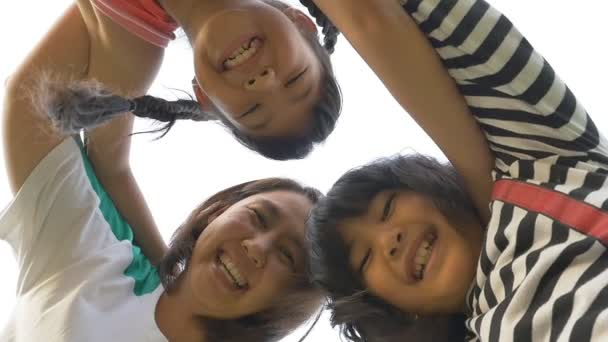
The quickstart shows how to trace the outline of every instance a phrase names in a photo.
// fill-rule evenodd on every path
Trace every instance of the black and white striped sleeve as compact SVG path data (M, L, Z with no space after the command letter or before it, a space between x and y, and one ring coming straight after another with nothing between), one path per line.
M518 159L540 159L550 157L556 162L590 162L608 171L608 144L576 98L547 62L530 44L505 16L482 0L403 0L403 8L412 16L440 56L444 64L455 81L484 132L497 159L497 167L503 169Z

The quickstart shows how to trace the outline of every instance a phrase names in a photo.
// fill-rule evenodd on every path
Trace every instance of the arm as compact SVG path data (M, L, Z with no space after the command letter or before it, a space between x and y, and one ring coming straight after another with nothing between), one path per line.
M56 146L65 138L52 130L46 117L35 108L33 98L37 79L41 70L50 70L67 78L82 78L86 76L89 56L89 41L85 26L76 7L72 6L66 12L55 26L51 28L43 40L38 44L21 65L11 76L7 82L5 101L3 111L3 142L8 179L12 192L16 193L39 162ZM74 48L69 50L64 48L62 43L69 40Z
M121 213L133 229L135 240L153 264L157 264L168 248L162 238L130 167L130 135L133 125L133 115L124 115L105 125L86 133L88 138L87 151L97 176ZM91 60L88 77L96 79L117 94L133 97L145 94L157 74L163 56L164 50L150 44L127 32L103 15L96 13L89 0L79 0L79 6L92 38Z
M534 48L507 17L483 0L426 0L422 1L408 1L404 7L412 16L441 57L447 70L457 83L467 102L471 111L482 127L497 158L497 166L504 172L509 172L507 167L517 160L534 160L543 159L545 163L560 164L571 167L579 162L589 163L608 170L608 143L599 132L583 107L550 65Z
M321 9L344 34L358 52L383 82L387 88L396 99L433 139L463 177L470 193L482 218L486 221L489 216L488 206L492 184L491 173L493 166L493 158L484 136L453 81L424 35L420 32L415 23L401 8L396 0L317 0L316 3Z
M44 114L34 107L30 97L22 94L33 94L41 71L57 75L66 80L96 78L120 94L142 94L150 83L162 57L162 49L139 50L139 56L124 57L120 50L111 53L109 33L116 28L102 26L95 16L72 6L24 61L8 82L3 119L5 157L10 186L15 193L34 168L64 137L52 131ZM131 173L128 162L129 138L133 118L126 116L91 132L91 158L100 179L127 220L132 225L136 239L146 254L152 261L156 261L166 248ZM116 44L123 51L134 51L124 49L128 41ZM64 49L67 41L73 49ZM141 61L149 61L147 65Z
M572 166L581 161L608 170L608 142L599 132L583 107L545 59L534 48L508 19L484 0L407 0L403 6L433 47L466 100L470 110L484 132L496 158L496 167L501 171L508 174L510 165L519 160L537 160L542 158L544 162ZM350 11L361 17L360 21L371 20L363 13L358 13L356 7L351 4ZM382 3L389 4L385 0L371 0L379 8ZM348 0L337 0L345 5L353 2Z

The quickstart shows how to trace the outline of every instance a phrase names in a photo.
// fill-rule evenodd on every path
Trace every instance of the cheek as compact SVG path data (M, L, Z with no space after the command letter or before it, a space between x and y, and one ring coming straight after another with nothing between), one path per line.
M275 297L285 292L293 285L294 281L293 274L289 271L279 262L275 260L271 260L266 266L266 269L256 291L259 296Z
M364 284L372 293L388 302L395 303L399 302L405 289L403 284L395 276L383 263L375 263L374 265L370 265L366 271Z
M201 233L197 239L194 246L193 257L199 260L202 258L215 258L217 251L223 243L238 238L245 229L239 221L232 217L224 217L220 216L209 224Z
M470 285L474 278L477 265L477 260L466 240L459 236L448 241L449 246L446 250L443 259L442 271L439 275L437 285L441 297L445 298L445 302L455 306L459 308L464 301L466 294Z
M224 113L228 113L233 112L235 106L238 106L240 100L243 96L233 87L229 83L222 74L217 72L214 68L206 64L204 60L200 59L195 61L195 73L196 79L201 90L202 94L206 101L202 105L208 105L204 109L209 110L213 108L217 108Z

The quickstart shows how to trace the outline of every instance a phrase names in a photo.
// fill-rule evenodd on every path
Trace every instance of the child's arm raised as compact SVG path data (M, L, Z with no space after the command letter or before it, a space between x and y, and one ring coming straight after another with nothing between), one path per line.
M129 159L130 155L130 135L132 131L134 116L125 114L104 125L87 132L87 152L99 179L121 213L133 228L136 243L140 246L148 258L156 265L167 249L165 244L131 170ZM133 35L94 8L89 0L79 0L78 4L91 38L90 63L87 77L95 79L118 95L133 97L140 96L146 93L157 74L164 54L164 50Z
M377 75L396 99L433 139L464 178L480 214L486 220L489 215L488 206L492 184L491 173L494 163L494 159L483 134L454 83L426 38L417 27L415 22L401 8L397 0L316 0L315 2L342 32Z
M470 109L484 131L497 160L496 167L506 173L512 173L509 167L516 161L527 160L526 166L542 158L545 163L572 166L579 162L585 162L608 170L608 144L597 129L583 107L545 59L534 48L507 17L483 0L408 0L403 7L411 15L443 61L445 67L456 82ZM518 173L510 176L527 178L530 174L521 168Z
M118 48L126 48L128 41L116 44L117 50L112 50L112 39L108 34L117 29L100 24L95 17L80 12L77 6L72 6L31 53L8 81L4 112L4 141L6 162L11 189L16 192L37 164L64 138L52 130L45 115L33 106L31 95L37 91L35 87L42 73L55 75L63 80L76 80L94 78L121 94L137 95L145 92L155 75L162 57L162 50L154 47L148 49L142 42L132 42L143 47L134 52L138 57L126 57ZM148 257L156 262L166 247L160 236L139 189L132 176L128 162L130 140L128 136L132 126L132 117L125 116L91 132L90 156L99 177L121 212L133 227L136 239Z
M600 133L582 106L549 64L533 47L508 19L484 0L408 0L402 1L404 10L408 13L434 49L465 98L470 111L478 121L496 158L496 168L515 177L528 177L532 172L530 162L541 159L546 163L573 166L580 162L586 162L591 167L608 169L608 142ZM359 22L358 26L352 24L343 28L356 36L361 36L375 26L383 25L381 17L400 16L394 7L396 0L373 0L365 2L366 12L361 11L353 0L337 0L332 3L325 0L316 0L321 5L327 2L328 10L336 12L335 19L340 20L338 9L339 4L345 5L348 14ZM517 174L511 174L510 165L520 160L527 160L526 169L516 170Z

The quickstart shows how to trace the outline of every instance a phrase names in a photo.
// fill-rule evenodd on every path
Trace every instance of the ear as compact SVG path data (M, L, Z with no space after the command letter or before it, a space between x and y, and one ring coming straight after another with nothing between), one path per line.
M204 112L214 114L214 115L218 112L214 104L204 92L197 81L195 76L192 80L193 91L198 102Z
M301 29L308 31L312 33L318 33L318 28L317 26L308 15L297 9L292 7L290 7L284 11L285 15L286 15Z

